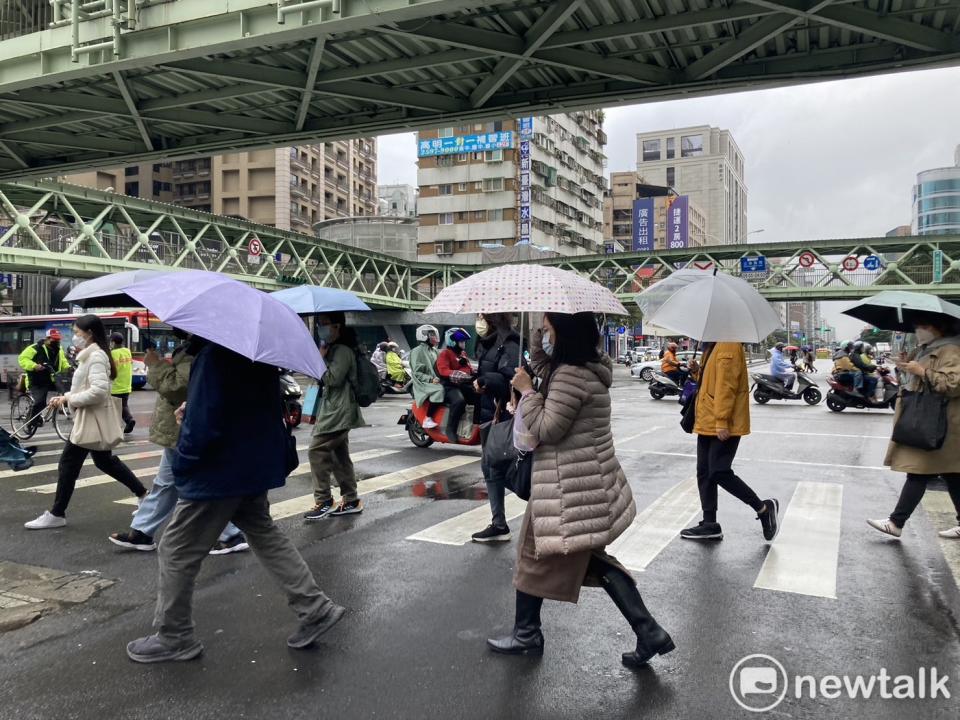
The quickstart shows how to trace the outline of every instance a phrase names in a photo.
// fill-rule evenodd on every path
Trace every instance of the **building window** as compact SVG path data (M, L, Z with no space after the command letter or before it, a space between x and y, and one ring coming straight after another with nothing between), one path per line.
M675 184L675 167L666 167L666 184L672 188Z
M460 153L461 154L456 154L455 158L458 163L466 162L469 158L468 154Z
M125 184L125 192L126 196L139 197L139 182L130 182Z
M485 162L499 162L503 160L503 150L499 150L485 151L484 156Z
M693 135L689 136L681 136L681 157L688 157L699 156L703 154L703 137L700 135Z
M451 195L453 191L452 190L452 184L442 184L438 186L438 191L440 195Z
M654 140L644 140L642 144L642 161L657 161L661 159L661 144L659 139Z
M441 128L439 131L439 137L443 138L452 137L454 136L454 127L448 127L446 128Z
M467 190L467 184L466 182L462 182L458 184L458 190L461 192L466 192Z
M472 153L471 154L471 159L475 161L482 161L484 157L483 152L474 152Z
M503 220L503 211L502 207L497 209L493 209L488 211L487 216L488 221L493 222L498 222Z
M499 191L503 190L504 184L504 178L488 178L483 181L483 188L484 192Z
M158 163L154 163L156 164L153 164L153 172L160 172L162 166Z
M474 190L477 191L482 191L483 189L483 182L481 181L478 181L474 182Z
M441 156L437 157L437 167L452 167L454 163L454 157L447 155L449 156Z
M675 159L675 138L671 137L666 139L666 159Z
M126 177L135 176L139 174L139 166L129 166L125 168L124 173Z
M453 213L441 213L439 216L439 225L449 225L454 223Z
M478 210L473 212L473 221L478 222L483 222L487 221L487 210Z

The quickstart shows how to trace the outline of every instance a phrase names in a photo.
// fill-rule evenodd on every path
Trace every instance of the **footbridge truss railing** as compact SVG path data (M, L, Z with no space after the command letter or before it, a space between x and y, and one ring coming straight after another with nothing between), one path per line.
M71 277L90 277L123 270L161 267L221 271L266 290L307 283L349 289L374 307L421 310L440 289L479 270L484 266L412 262L280 229L147 200L48 181L0 184L0 269L4 272L45 272ZM608 287L626 302L645 287L682 267L713 269L746 278L772 301L857 299L883 289L906 289L960 298L960 235L811 241L803 243L768 243L542 259L533 262L574 270Z

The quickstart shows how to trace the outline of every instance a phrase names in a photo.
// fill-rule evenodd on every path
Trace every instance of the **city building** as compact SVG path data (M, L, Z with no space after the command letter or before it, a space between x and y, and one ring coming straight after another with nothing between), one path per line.
M376 139L362 138L354 140L298 146L280 149L265 149L178 161L173 166L174 202L179 205L217 214L238 217L254 222L310 234L314 224L330 218L376 215L378 208L376 176Z
M960 145L957 145L954 155L954 166L928 170L918 173L917 182L913 189L913 222L912 229L916 235L943 235L960 233Z
M167 203L174 201L173 178L173 163L144 163L125 167L95 169L81 173L72 174L62 177L65 182L122 194Z
M418 224L416 217L394 217L381 215L331 219L317 223L312 227L318 238L362 249L381 253L405 260L412 261L417 260L417 239Z
M730 131L706 126L637 133L637 170L647 183L674 188L678 194L686 196L701 209L707 220L706 243L710 245L747 243L747 194L744 158Z
M377 193L380 204L380 214L389 216L402 217L417 217L417 189L407 184L395 184L393 185L378 185Z
M697 203L688 196L681 196L671 187L647 184L637 171L611 173L610 186L605 196L603 211L604 225L603 234L605 242L625 249L638 251L699 246L706 244L706 218Z
M903 237L912 235L913 233L911 225L900 225L884 233L886 237Z
M420 131L418 135L418 173L419 259L435 259L471 263L482 262L485 249L535 246L538 252L554 252L566 255L600 253L603 248L602 221L602 200L606 182L603 176L605 135L602 128L602 110L500 121Z

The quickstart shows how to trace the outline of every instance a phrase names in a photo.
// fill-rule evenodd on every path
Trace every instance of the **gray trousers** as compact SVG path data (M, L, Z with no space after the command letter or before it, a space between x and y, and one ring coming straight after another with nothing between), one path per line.
M349 429L330 433L313 434L308 450L308 456L311 468L315 502L321 504L332 499L331 476L337 481L342 499L346 502L355 502L358 498L356 477L349 450Z
M331 601L319 588L309 568L296 548L274 523L269 512L269 503L265 494L208 501L179 500L159 545L159 570L158 597L154 625L162 639L180 643L193 639L192 599L196 577L203 561L227 523L231 520L244 534L254 553L288 597L288 604L303 624L321 617L328 612Z

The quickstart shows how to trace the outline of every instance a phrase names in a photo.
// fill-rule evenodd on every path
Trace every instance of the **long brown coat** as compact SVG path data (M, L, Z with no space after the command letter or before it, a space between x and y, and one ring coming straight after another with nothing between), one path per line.
M960 345L953 344L936 348L928 355L917 361L926 368L925 376L934 391L950 398L947 408L947 435L943 446L938 450L930 451L904 446L891 441L888 448L884 464L899 472L927 475L935 475L945 473L960 473ZM898 403L894 423L900 416L902 408Z

